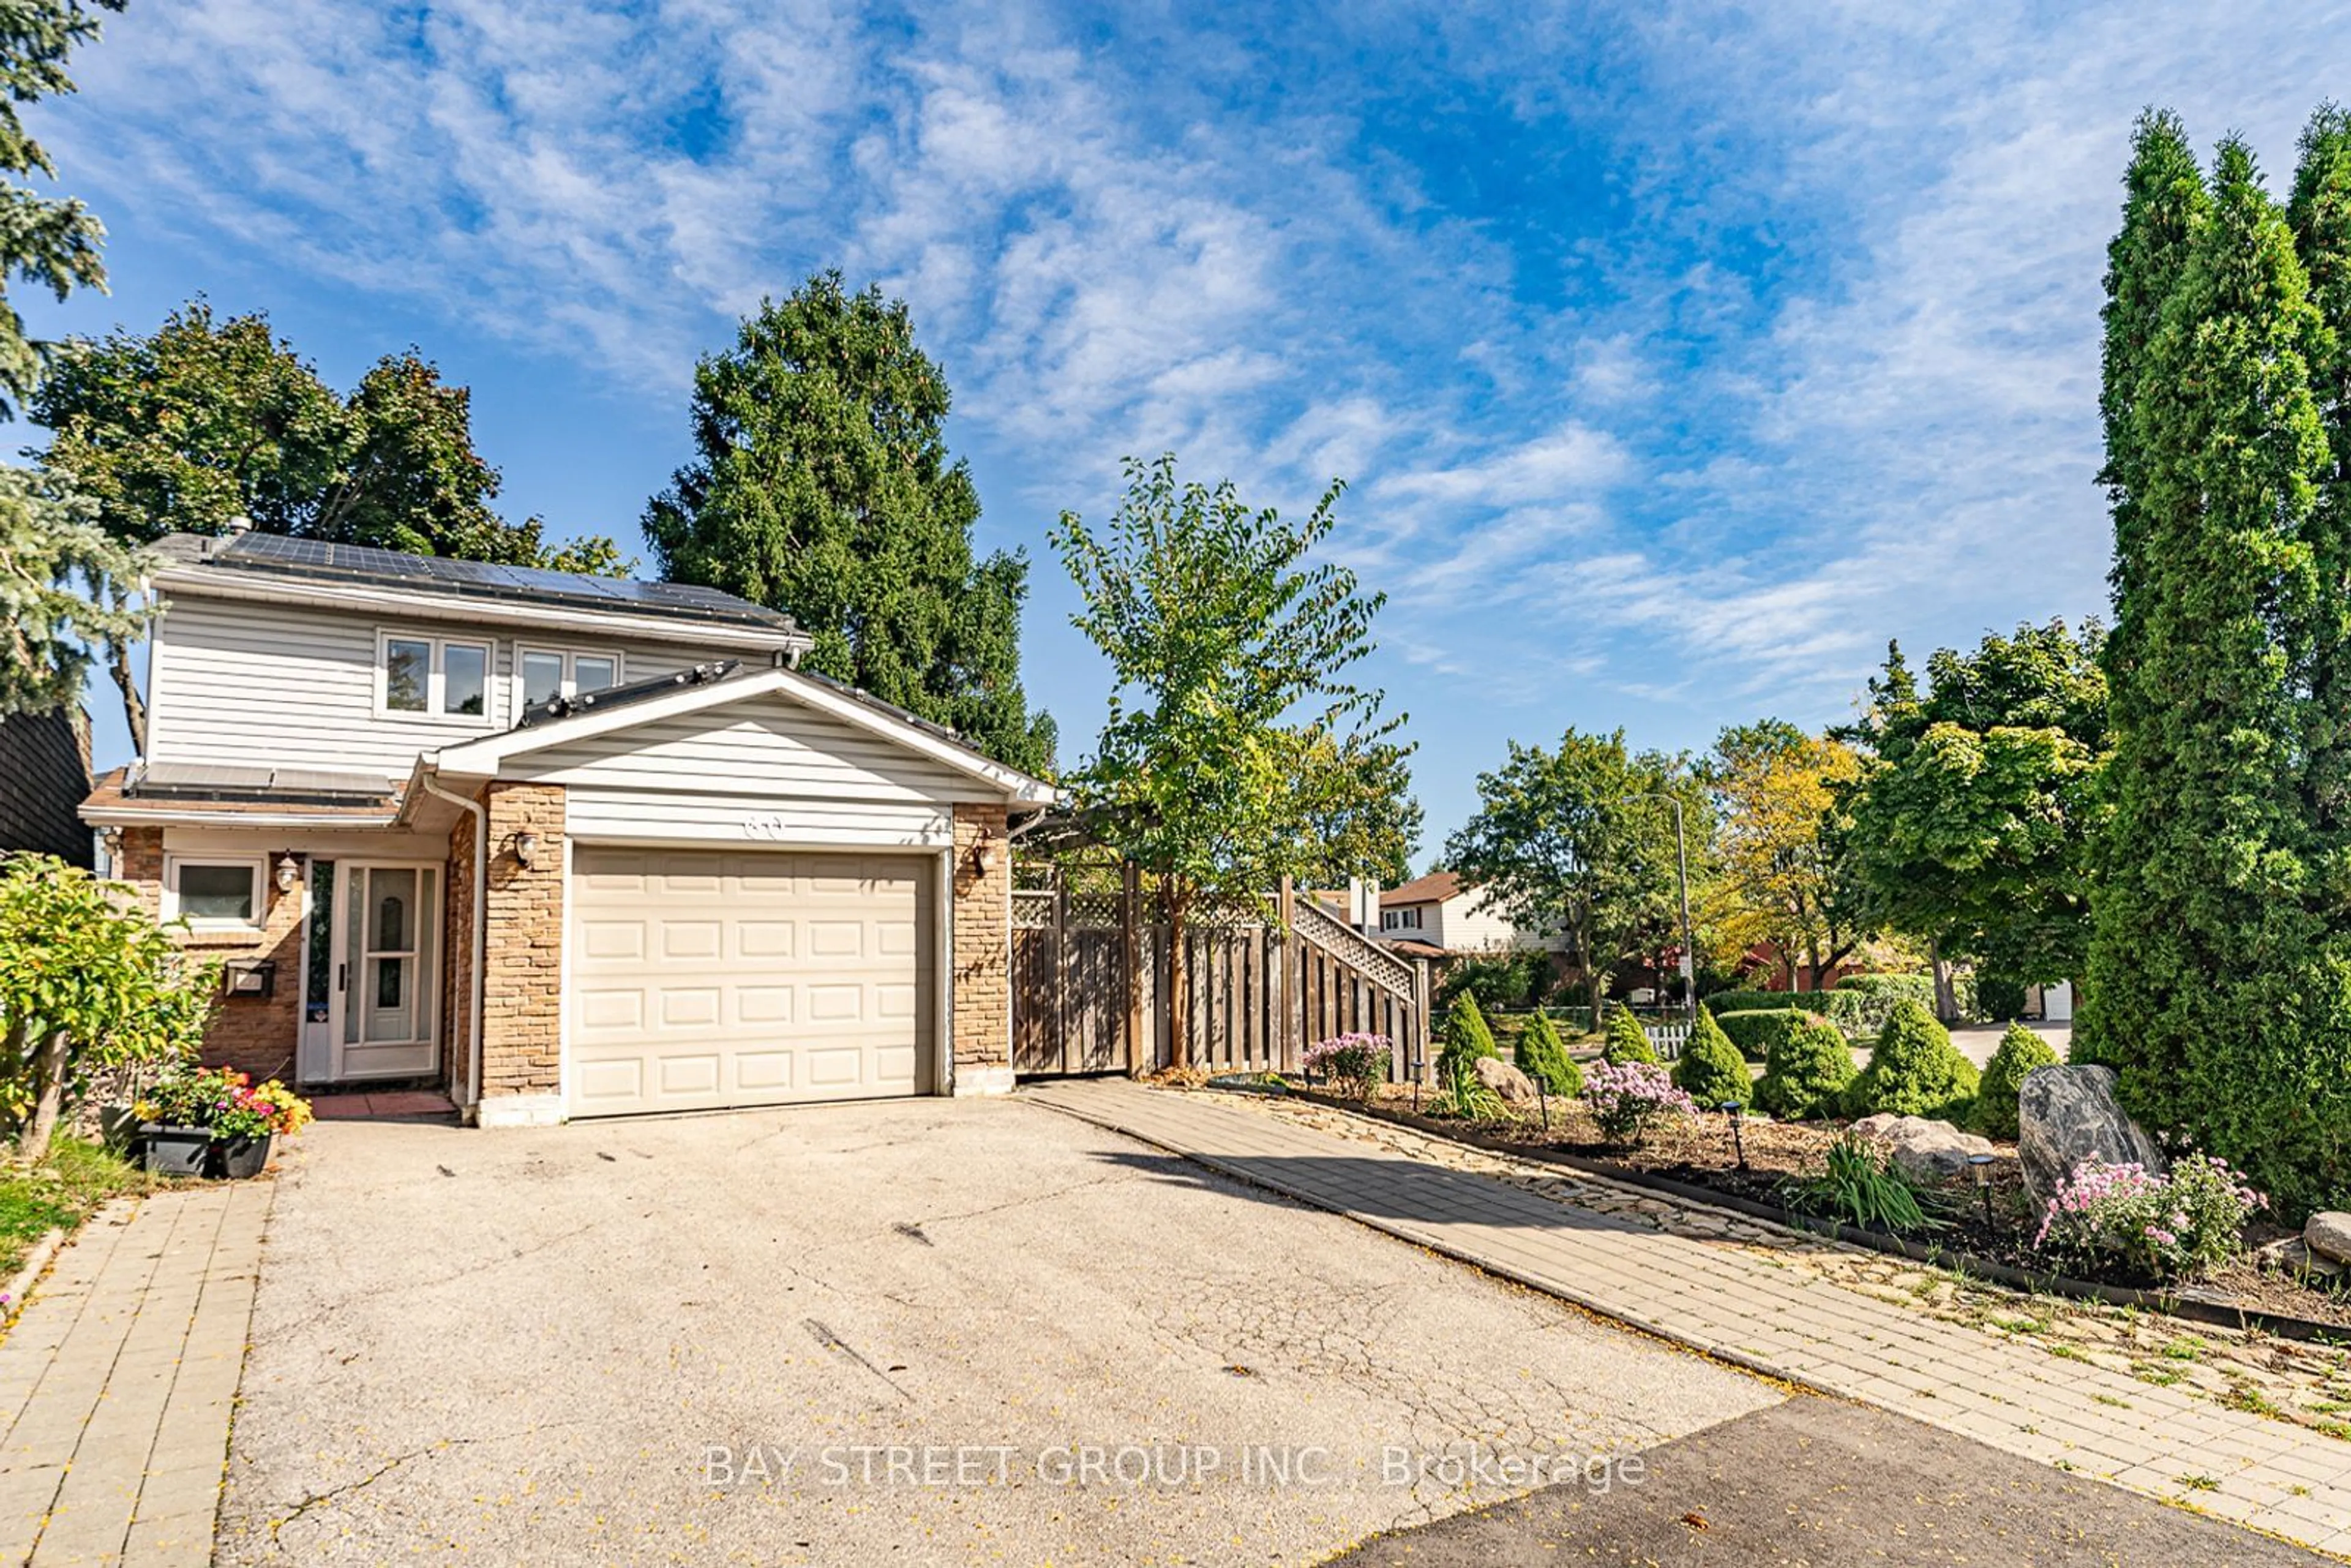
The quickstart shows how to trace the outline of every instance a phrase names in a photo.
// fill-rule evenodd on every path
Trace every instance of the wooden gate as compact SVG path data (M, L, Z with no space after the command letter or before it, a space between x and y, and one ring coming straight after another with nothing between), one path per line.
M1383 1034L1392 1041L1391 1076L1399 1081L1428 1072L1428 977L1425 964L1405 960L1286 887L1270 904L1270 921L1249 912L1203 915L1186 925L1186 1060L1207 1071L1299 1071L1309 1042L1352 1030ZM1022 1077L1157 1070L1176 1060L1170 1037L1168 934L1134 867L1081 862L1023 868L1016 882L1012 960L1014 1066Z

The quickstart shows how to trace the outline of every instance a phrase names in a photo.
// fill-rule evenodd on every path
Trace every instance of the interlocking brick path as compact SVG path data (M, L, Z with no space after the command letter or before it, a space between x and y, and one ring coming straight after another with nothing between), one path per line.
M2214 1406L2194 1396L2010 1342L1996 1333L1922 1316L1792 1268L1730 1239L1672 1233L1626 1213L1608 1213L1260 1113L1219 1094L1155 1090L1120 1080L1060 1082L1026 1091L1035 1100L1183 1155L1205 1167L1270 1188L1741 1365L1901 1414L2024 1457L2109 1480L2336 1553L2351 1552L2351 1444L2283 1421Z
M213 1184L110 1205L82 1228L0 1347L0 1563L119 1563L127 1568L195 1568L209 1562L235 1398L245 1354L271 1186L266 1182Z

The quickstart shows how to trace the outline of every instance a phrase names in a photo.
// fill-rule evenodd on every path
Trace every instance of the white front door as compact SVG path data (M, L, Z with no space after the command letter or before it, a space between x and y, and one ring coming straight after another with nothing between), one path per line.
M330 1004L331 1077L337 1081L431 1076L439 1070L440 872L436 866L343 861L337 864L333 926L333 983Z

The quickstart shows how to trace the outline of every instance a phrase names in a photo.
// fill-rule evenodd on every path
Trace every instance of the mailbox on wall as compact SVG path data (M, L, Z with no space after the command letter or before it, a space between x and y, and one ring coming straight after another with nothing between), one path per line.
M232 960L225 962L222 981L224 996L231 999L266 999L273 995L277 961L273 959Z

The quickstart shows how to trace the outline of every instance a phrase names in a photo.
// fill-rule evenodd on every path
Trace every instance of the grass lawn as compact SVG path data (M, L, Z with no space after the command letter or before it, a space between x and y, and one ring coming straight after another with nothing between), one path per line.
M61 1228L70 1233L108 1199L120 1195L147 1193L161 1184L136 1166L107 1152L100 1145L59 1136L53 1142L49 1155L41 1165L29 1168L0 1167L0 1281L13 1274L34 1244L52 1228Z

